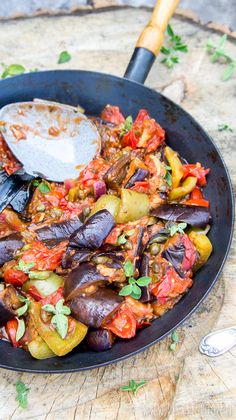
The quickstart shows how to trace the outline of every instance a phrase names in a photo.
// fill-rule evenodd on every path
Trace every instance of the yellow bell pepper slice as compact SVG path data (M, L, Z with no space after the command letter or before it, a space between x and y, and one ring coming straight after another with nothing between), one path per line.
M164 152L169 165L171 167L172 183L172 188L176 188L178 187L183 176L183 166L178 156L177 152L168 147L169 146L165 147Z
M32 357L37 358L35 359L41 360L49 358L54 357L56 356L54 352L52 352L52 351L43 339L39 336L36 338L28 343L28 349Z
M194 245L199 254L199 258L193 268L195 272L197 270L205 264L209 258L212 252L213 248L211 242L207 236L203 233L201 233L201 229L196 229L196 228L191 230L188 234L189 237L191 241Z
M195 177L187 177L183 182L181 186L178 187L171 190L169 194L169 199L173 201L178 200L182 198L186 195L190 193L195 187L197 183L197 178Z

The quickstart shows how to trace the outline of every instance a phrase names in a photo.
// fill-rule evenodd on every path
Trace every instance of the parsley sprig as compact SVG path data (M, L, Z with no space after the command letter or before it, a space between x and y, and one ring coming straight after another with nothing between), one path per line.
M169 348L171 351L175 351L177 346L177 342L178 344L180 340L179 339L178 333L175 331L173 331L171 335L171 339L172 341L169 347Z
M136 300L140 299L142 292L141 288L139 287L146 286L151 282L151 278L146 276L143 276L137 279L133 278L134 272L134 268L132 262L128 259L124 265L124 268L125 274L128 279L128 284L121 289L119 293L119 295L124 296L130 296Z
M126 118L125 123L121 123L119 127L120 131L121 129L120 136L122 137L129 131L132 129L133 125L133 119L131 115L130 115Z
M172 69L175 64L179 63L179 59L178 52L187 53L188 51L188 46L182 42L182 37L174 33L174 31L170 24L167 27L167 33L169 37L168 41L167 42L167 46L162 46L160 52L166 56L160 61L162 62L167 68Z
M24 409L26 409L28 406L28 395L30 388L27 388L25 384L21 381L20 380L16 382L16 390L17 394L16 397L16 401L18 401L19 405Z
M129 392L130 391L134 393L136 396L137 391L147 383L149 381L144 380L139 382L134 381L136 380L131 379L129 382L129 385L122 386L120 389L121 391L125 391Z
M42 307L43 310L47 312L52 313L53 315L51 319L51 323L63 340L66 336L68 331L68 317L65 315L70 315L71 312L69 307L65 305L63 305L63 299L60 299L54 307L52 304L47 304L43 306Z
M212 63L219 62L223 64L227 64L227 66L224 71L222 77L223 81L226 81L230 79L235 71L236 67L236 61L225 49L225 44L227 39L227 35L226 34L221 37L218 45L217 45L209 38L205 46L207 52L211 55L211 59Z

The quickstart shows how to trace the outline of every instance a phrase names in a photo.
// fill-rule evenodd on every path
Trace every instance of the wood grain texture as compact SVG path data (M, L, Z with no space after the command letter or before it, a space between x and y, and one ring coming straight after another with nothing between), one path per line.
M236 270L235 239L222 276L209 296L200 306L198 310L178 331L181 341L175 353L169 351L170 337L141 354L120 363L88 372L63 375L43 375L23 374L1 370L0 393L0 420L19 419L53 420L60 418L82 420L165 419L187 420L236 418L235 398L236 394L236 348L219 358L212 360L198 353L199 340L206 333L213 329L221 328L236 324L235 304L236 300L236 279L234 274ZM78 17L38 18L1 23L0 32L0 59L7 64L22 63L27 69L36 67L43 69L60 67L56 64L60 51L67 49L72 55L71 62L61 65L60 68L76 68L96 70L121 75L125 69L138 35L150 16L147 11L133 10L118 10ZM204 45L210 34L215 41L219 41L219 36L194 24L173 18L172 23L174 28L189 45L189 53L181 56L181 63L175 67L173 71L169 71L157 62L154 66L147 81L148 86L160 90L178 102L202 124L213 137L221 151L230 171L235 187L236 179L236 138L235 98L236 92L235 77L224 84L221 80L223 66L211 63L204 50ZM25 411L19 408L15 398L15 382L20 378L30 387L29 400L29 409ZM127 384L131 378L137 380L149 380L148 384L142 388L136 396L119 391L120 386ZM235 132L218 132L218 123L230 123ZM236 57L236 46L229 42L227 48Z

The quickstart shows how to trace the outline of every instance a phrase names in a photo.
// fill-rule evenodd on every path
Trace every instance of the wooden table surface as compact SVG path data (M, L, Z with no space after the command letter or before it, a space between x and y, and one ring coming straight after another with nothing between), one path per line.
M236 324L236 279L234 274L236 267L235 245L234 243L223 272L216 286L198 310L178 331L181 341L174 353L169 350L170 337L139 355L120 363L88 372L58 375L42 375L24 374L1 370L0 393L0 419L22 419L53 420L58 418L86 420L140 419L215 419L236 418L236 348L216 359L207 358L198 352L199 339L207 332ZM0 27L0 60L6 64L21 63L28 69L36 67L40 69L57 68L57 60L59 52L66 49L72 54L72 61L59 67L89 69L122 75L130 56L137 36L149 16L149 11L143 10L121 9L79 16L47 17L4 22ZM146 82L147 86L162 91L184 107L188 111L203 125L216 142L228 166L234 185L236 181L236 89L235 76L225 83L221 79L224 65L211 63L203 47L210 35L218 43L220 35L179 18L173 18L172 23L177 33L183 36L189 47L189 53L181 55L181 62L171 72L158 62L154 66ZM28 410L21 410L15 400L15 383L20 378L30 389ZM130 393L121 392L119 388L131 379L150 381L135 396ZM232 124L233 132L218 132L219 123ZM236 45L228 41L227 49L236 57Z

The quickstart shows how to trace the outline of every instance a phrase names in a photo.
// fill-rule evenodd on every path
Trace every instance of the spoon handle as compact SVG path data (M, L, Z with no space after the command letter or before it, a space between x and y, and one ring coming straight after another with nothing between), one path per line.
M236 326L235 326L233 327L232 327L216 331L205 336L201 341L199 347L200 352L210 357L214 357L219 356L223 354L229 350L234 346L236 345Z
M31 180L35 178L26 174L21 171L19 171L8 177L0 186L0 212L2 212L5 208L12 200L28 180L28 182Z

